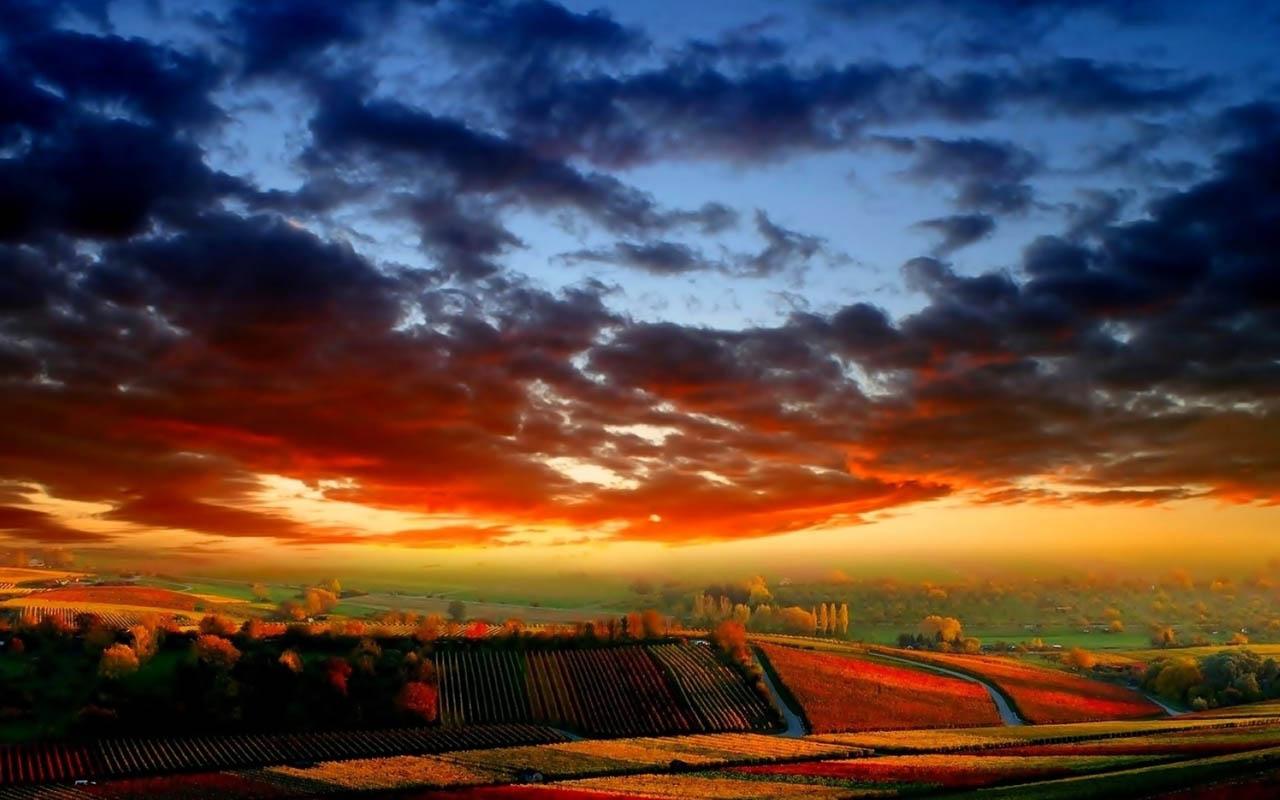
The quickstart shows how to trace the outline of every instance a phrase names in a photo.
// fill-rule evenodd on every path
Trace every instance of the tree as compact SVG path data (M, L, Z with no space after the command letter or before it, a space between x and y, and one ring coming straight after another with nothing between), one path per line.
M1249 637L1242 632L1237 631L1232 634L1227 643L1233 646L1240 646L1249 644Z
M338 692L345 696L348 692L348 682L353 670L351 666L346 660L334 657L327 660L325 664L325 678L328 684Z
M1080 647L1073 647L1066 655L1065 660L1068 665L1079 670L1091 670L1097 665L1098 660L1095 655Z
M818 607L817 622L816 626L818 634L825 635L829 632L829 616L828 605L824 602Z
M421 620L414 633L414 638L418 641L424 643L434 641L440 637L443 631L444 626L444 622L439 615L428 615Z
M313 587L305 590L303 598L303 607L307 616L315 616L326 613L333 609L338 604L338 595L327 588L319 587Z
M1114 634L1123 633L1125 630L1125 626L1122 620L1118 619L1113 619L1108 626L1108 632Z
M154 630L146 625L139 624L130 627L127 632L131 640L131 646L141 663L151 658L156 651L158 644Z
M1151 668L1155 671L1154 679L1149 682L1150 687L1161 696L1174 701L1183 701L1190 690L1203 682L1203 677L1197 662L1191 658L1179 658L1168 662L1158 663Z
M251 585L250 589L253 599L258 602L271 602L271 597L269 589L264 583L257 582Z
M139 667L139 659L134 650L126 644L118 643L107 647L103 652L99 664L99 674L106 678L115 680L136 672Z
M848 635L850 621L848 603L841 603L838 614L838 632L841 637L847 637Z
M802 608L793 606L782 609L781 614L781 627L785 632L802 635L813 635L816 627L816 621L814 615Z
M466 604L460 600L453 600L448 604L447 611L450 620L459 623L466 621L467 611Z
M205 634L198 637L193 646L193 651L198 662L223 671L229 671L239 659L241 654L232 642L217 635Z
M295 674L302 674L304 667L303 662L299 654L294 649L287 649L281 653L278 659L279 664Z
M668 629L667 619L655 609L647 609L641 613L641 624L643 633L646 638L658 638L667 635Z
M743 661L749 660L746 631L744 626L737 621L727 620L720 623L712 634L712 639L715 644L736 660Z
M403 685L396 698L396 707L403 713L426 722L433 722L437 716L437 708L438 692L436 688L424 682L418 681L410 681Z
M233 635L240 629L235 620L223 615L213 613L202 618L199 624L200 633L218 636L228 636Z
M766 579L762 576L757 575L747 580L745 585L747 590L747 603L752 607L772 602L773 597L771 591L768 586Z
M945 617L937 615L929 615L922 620L918 629L921 636L938 643L954 643L962 638L962 624L958 619L951 617Z
M1158 626L1153 630L1151 641L1154 646L1165 648L1177 646L1177 639L1175 631L1170 626Z
M318 587L327 591L334 595L336 599L342 596L342 587L340 581L335 577L321 581Z

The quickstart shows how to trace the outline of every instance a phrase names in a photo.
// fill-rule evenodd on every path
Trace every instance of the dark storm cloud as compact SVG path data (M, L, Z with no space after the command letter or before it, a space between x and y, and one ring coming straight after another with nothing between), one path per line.
M750 64L741 68L724 68L698 58L686 58L648 69L618 73L548 72L532 85L490 80L486 85L513 134L548 152L580 154L598 165L618 167L668 158L706 158L736 161L770 161L798 153L844 149L861 145L869 129L929 119L971 123L992 119L1011 108L1029 106L1067 117L1163 111L1180 108L1208 91L1209 81L1139 67L1077 58L1053 58L1014 69L966 70L938 74L918 66L866 61L834 66L799 67L788 63Z
M915 140L886 140L893 150L911 154L913 161L904 174L911 179L922 182L946 182L955 186L956 194L950 199L956 207L964 211L1015 214L1027 211L1032 205L1034 192L1027 180L1042 168L1038 158L1025 149L1010 142L976 138L948 139L925 137Z
M849 259L843 254L832 251L825 239L786 228L776 223L762 210L757 210L754 219L755 228L763 243L758 252L736 253L724 249L719 257L709 257L697 249L683 243L660 240L645 242L618 242L607 248L585 249L562 254L561 258L568 263L589 262L612 264L633 268L656 275L673 275L709 271L742 278L763 278L802 270L818 260L829 265L848 263Z
M836 19L858 24L870 21L890 21L928 42L971 57L988 57L994 54L1015 53L1028 46L1038 43L1069 19L1086 15L1098 16L1120 24L1149 23L1163 16L1170 4L1165 0L1040 0L1031 3L1020 0L974 0L960 4L937 0L910 0L903 2L888 0L818 0L817 7Z
M485 0L481 2L458 2L445 4L433 19L433 26L446 45L467 53L498 54L509 64L523 65L526 69L549 67L562 60L581 56L609 59L620 58L648 46L647 37L641 31L623 26L599 9L579 14L548 0L522 0L507 2Z
M724 215L723 207L713 204L700 211L670 211L659 207L654 199L605 173L580 171L563 161L545 158L516 140L473 129L460 120L437 115L390 100L361 98L352 94L349 86L338 86L324 100L310 127L314 142L303 159L312 169L349 168L357 171L372 166L389 176L427 173L450 182L454 190L462 194L487 195L541 209L569 208L589 217L608 230L620 232L655 231L682 224L719 225Z
M693 272L712 270L719 268L719 264L708 260L697 250L682 243L666 241L656 241L647 243L619 242L606 249L581 250L563 254L562 258L570 263L589 262L612 264L629 267L657 275L676 275Z
M935 249L936 254L945 255L974 243L988 236L995 230L996 224L994 218L989 215L976 213L955 215L925 220L916 223L915 227L925 230L934 231L940 235L940 240Z
M10 44L8 56L10 69L27 70L44 85L53 87L68 101L98 104L116 103L157 125L199 127L223 119L222 111L210 101L209 95L223 80L222 72L208 57L198 52L182 52L141 39L94 35L58 30L51 30L15 38Z
M74 116L55 131L36 140L22 156L0 160L0 241L22 240L55 233L91 238L115 238L139 233L156 218L177 222L192 218L201 209L244 187L239 180L206 167L200 148L154 127L116 120Z

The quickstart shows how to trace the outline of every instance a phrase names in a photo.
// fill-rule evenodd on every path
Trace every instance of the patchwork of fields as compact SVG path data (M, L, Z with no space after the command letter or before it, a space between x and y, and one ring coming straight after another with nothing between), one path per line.
M981 797L1040 798L1126 798L1199 782L1238 781L1243 774L1280 770L1280 748L1270 743L1280 735L1280 718L1261 723L1244 719L1237 728L1223 720L1183 724L1173 721L1029 727L1006 740L1011 746L992 748L975 730L969 750L891 754L846 743L853 735L789 739L757 734L716 734L547 743L412 755L391 755L113 780L76 789L75 798L215 798L229 800L270 797L303 798L369 792L380 798L515 799L595 800L606 797L669 798L907 797L979 791ZM1065 739L1117 744L1157 741L1164 735L1174 745L1190 735L1237 750L1220 755L1190 755L1173 747L1161 752L1055 752L1050 742ZM528 786L531 775L543 783ZM1153 733L1161 724L1170 732Z
M1037 657L969 655L867 647L828 640L762 635L749 642L784 705L804 719L804 735L781 736L780 712L768 693L712 645L687 639L599 642L536 637L504 644L502 626L477 624L427 645L415 657L430 663L438 704L438 723L414 728L98 739L0 746L0 800L19 798L299 798L335 795L416 798L602 800L606 798L827 798L977 795L1013 798L1134 797L1202 798L1280 796L1280 700L1172 717L1129 686L1070 671ZM70 629L88 612L109 628L122 628L161 615L192 626L207 611L230 611L237 624L248 611L243 601L142 586L53 586L18 575L0 609L21 624L52 617ZM412 642L413 625L379 625L338 619L311 625L309 635L350 643L363 635ZM1114 655L1133 666L1168 654L1167 650ZM255 636L286 635L284 622L259 624ZM1006 711L1003 718L986 687L1017 710L1025 725Z

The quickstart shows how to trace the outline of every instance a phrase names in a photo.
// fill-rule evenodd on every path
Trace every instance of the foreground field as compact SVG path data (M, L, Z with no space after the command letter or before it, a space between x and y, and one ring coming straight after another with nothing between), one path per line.
M801 706L812 733L905 728L932 728L999 724L1000 717L986 690L976 683L905 667L881 663L849 653L826 653L773 644L761 644L760 651Z
M868 732L789 738L747 733L566 741L552 730L522 725L262 737L258 736L96 743L97 751L47 750L37 756L22 750L0 750L0 765L24 765L0 776L0 785L64 783L85 774L101 782L60 797L130 800L145 798L297 798L370 792L381 798L544 798L588 800L604 797L671 798L901 797L957 792L1015 798L1125 798L1280 769L1280 718L1255 717L1158 720L969 729ZM50 764L81 764L80 770L38 773ZM0 798L40 797L33 785L28 795L0 789ZM549 782L542 786L507 786L532 779ZM82 769L87 760L97 771Z
M1121 686L1037 666L1009 657L957 655L919 651L892 650L892 655L937 665L974 675L993 684L1007 697L1026 721L1040 724L1122 719L1138 719L1164 715L1165 711L1137 692Z

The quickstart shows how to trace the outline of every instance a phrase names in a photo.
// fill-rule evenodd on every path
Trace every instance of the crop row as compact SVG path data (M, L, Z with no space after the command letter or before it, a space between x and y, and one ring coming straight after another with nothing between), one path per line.
M122 630L139 623L142 619L141 615L133 612L84 607L70 606L21 605L8 607L10 613L21 625L37 625L48 617L65 627L75 627L79 618L83 615L94 615L103 626L113 629Z
M547 743L564 740L562 735L549 728L520 724L500 726L477 726L460 729L416 728L362 731L315 732L291 734L233 735L156 739L144 738L106 739L80 744L25 744L0 747L0 786L13 784L66 782L77 779L151 774L177 771L224 769L308 761L328 761L419 753L432 753L516 744Z
M652 646L652 652L665 666L677 685L680 693L697 714L705 730L747 730L768 727L774 720L773 709L761 696L751 689L735 670L719 661L710 648L704 645L665 644Z
M442 721L448 725L517 721L558 725L594 735L612 736L757 729L771 725L772 708L746 684L735 670L719 662L709 648L700 645L670 644L653 646L635 645L587 650L509 651L444 648L436 654L441 683L440 706Z

